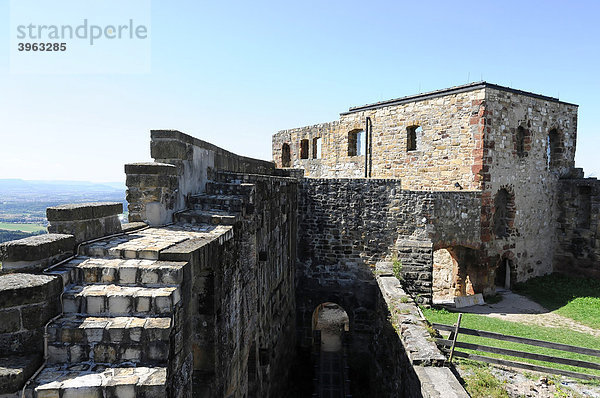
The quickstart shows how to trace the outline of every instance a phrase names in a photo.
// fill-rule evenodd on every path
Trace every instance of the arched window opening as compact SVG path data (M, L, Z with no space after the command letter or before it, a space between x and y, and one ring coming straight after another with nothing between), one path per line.
M300 145L300 158L303 159L308 159L309 157L309 143L308 139L302 139Z
M313 138L313 159L320 159L321 157L321 151L322 145L321 141L322 141L320 137L315 137L317 138Z
M516 136L516 148L517 156L521 158L525 156L525 129L521 126L520 125L517 129Z
M291 165L291 154L290 145L286 143L285 142L282 146L282 167L290 167Z
M358 130L353 130L348 133L348 156L359 156L364 155L365 149L365 135L364 130L356 129Z
M560 147L560 138L557 130L552 128L549 132L547 139L547 166L549 170L554 169L559 165L560 154L562 151Z
M412 151L417 150L417 137L421 135L422 130L421 126L413 125L415 126L411 126L407 127L407 151Z
M494 210L493 223L494 233L497 238L504 238L510 235L515 213L514 208L514 197L505 189L500 189L496 195L494 202Z

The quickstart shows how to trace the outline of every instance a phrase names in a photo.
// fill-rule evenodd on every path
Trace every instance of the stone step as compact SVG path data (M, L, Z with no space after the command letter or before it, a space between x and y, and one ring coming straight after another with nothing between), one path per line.
M210 225L188 225L184 227L180 226L172 226L156 228L151 228L123 236L116 237L84 245L80 248L80 254L89 257L99 257L133 259L141 259L158 260L160 252L185 241L200 238L205 238L222 232Z
M51 366L44 368L27 390L27 396L34 398L47 398L51 397L70 398L132 398L136 397L153 398L167 398L167 368L163 367L108 367L86 364L75 364L68 366Z
M72 285L66 288L63 298L63 313L68 314L105 315L116 316L125 316L138 315L147 316L151 314L162 315L168 315L172 313L180 300L180 292L178 287L150 287L107 285Z
M219 210L245 214L248 205L247 199L240 195L217 195L201 194L199 195L194 195L190 197L190 205L197 210Z
M138 259L100 258L91 258L83 257L70 261L61 267L74 270L73 281L79 284L95 284L99 283L104 284L117 283L124 286L172 286L181 284L185 277L184 272L188 271L189 267L186 267L186 262L174 262L151 260Z
M103 317L75 316L60 317L48 326L48 362L52 364L61 363L91 362L113 364L129 362L159 365L166 364L169 357L171 326L171 319L167 317Z
M236 222L241 220L241 216L224 211L216 210L187 210L176 215L176 221L185 223L198 224L202 223L216 225L234 225Z
M34 354L36 355L22 356L12 355L9 357L0 357L0 397L7 396L19 396L11 394L19 392L22 387L26 382L35 372L43 362L42 358L42 354Z
M255 184L245 183L236 183L220 182L210 181L206 183L206 193L210 195L237 195L248 196L254 193L255 189Z

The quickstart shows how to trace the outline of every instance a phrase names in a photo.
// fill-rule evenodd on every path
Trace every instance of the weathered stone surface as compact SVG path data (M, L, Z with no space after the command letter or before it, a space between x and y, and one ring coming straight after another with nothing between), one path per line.
M0 244L0 261L2 261L2 271L6 272L40 270L72 254L75 244L75 238L71 235L50 233L7 242Z
M415 366L414 370L421 384L421 396L424 398L468 398L469 394L465 390L456 378L450 369L443 367L429 367Z
M41 364L42 360L42 355L21 356L15 355L10 357L0 358L0 394L5 394L16 393L33 374Z
M177 175L177 167L171 164L166 163L152 162L141 162L137 163L131 163L125 165L125 173L129 175L129 174L140 175Z
M48 301L50 297L57 296L62 290L62 283L60 278L54 276L13 273L13 274L0 275L0 309L24 305L34 303L40 303Z
M85 220L105 217L119 214L123 212L122 203L116 202L91 202L87 203L67 204L47 208L46 213L48 221L52 223L54 221L66 221Z

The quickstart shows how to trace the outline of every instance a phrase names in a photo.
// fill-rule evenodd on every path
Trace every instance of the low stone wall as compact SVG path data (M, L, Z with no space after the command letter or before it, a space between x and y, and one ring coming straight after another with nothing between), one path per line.
M71 256L75 247L76 242L73 235L63 234L56 234L50 233L7 242L0 244L0 259L2 266L0 273L17 272L38 272L54 263Z
M389 267L384 264L377 264L379 274L376 278L380 293L378 297L377 340L376 355L378 387L378 396L393 397L438 398L465 398L469 396L449 368L445 367L446 358L439 350L427 331L426 322L422 317L416 304L402 288L398 280L388 272Z
M0 395L17 392L42 363L44 346L43 329L45 324L60 312L60 295L63 290L63 285L60 277L42 275L22 274L14 274L0 275Z
M122 232L121 224L118 215L123 212L123 208L122 203L114 202L90 202L92 203L69 204L52 207L47 208L46 214L49 222L48 231L51 233L57 233L70 234L74 236L77 243L113 234Z

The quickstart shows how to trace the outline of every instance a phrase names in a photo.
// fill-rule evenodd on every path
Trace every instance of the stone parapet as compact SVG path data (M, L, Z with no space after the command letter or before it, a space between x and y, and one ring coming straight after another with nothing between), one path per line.
M180 170L172 164L162 163L142 162L144 163L134 163L125 165L127 192L127 197L130 222L145 222L152 225L156 225L165 224L170 221L175 210L177 199L177 193L179 185L179 178Z
M74 235L50 233L7 242L0 244L0 260L2 263L1 273L16 272L31 272L40 271L56 262L66 258L72 255L76 242Z
M416 304L403 289L399 281L394 276L380 276L376 278L381 294L380 299L381 322L390 323L392 327L381 327L387 331L386 339L391 352L386 355L393 355L393 367L381 370L388 373L381 379L399 378L402 382L400 387L391 384L387 387L400 396L426 398L458 397L465 398L469 396L449 368L445 367L446 358L439 350L427 330L427 323L423 318ZM387 269L386 264L378 264L378 268Z
M70 234L74 236L77 243L121 232L121 224L118 216L123 210L122 204L117 202L89 202L91 203L69 204L53 207L49 207L46 212L49 223L48 231L52 233L59 233Z
M14 393L19 390L28 378L32 375L42 362L43 352L43 329L45 324L60 312L60 297L63 287L61 278L52 276L15 273L0 276L0 395Z

